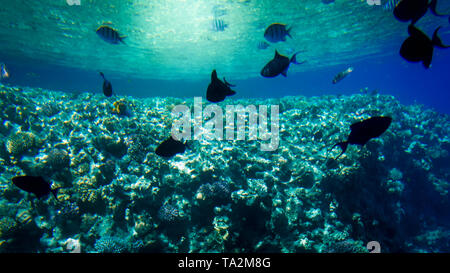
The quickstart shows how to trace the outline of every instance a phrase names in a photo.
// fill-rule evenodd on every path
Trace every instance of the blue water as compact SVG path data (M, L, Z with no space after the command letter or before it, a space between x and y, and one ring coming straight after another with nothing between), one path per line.
M295 65L290 66L287 79L282 76L271 79L264 78L259 75L259 71L255 71L254 77L243 80L227 79L236 86L237 94L232 98L271 97L278 97L295 95L312 96L317 96L329 94L342 95L354 94L367 87L369 91L376 90L381 94L390 94L399 99L401 103L406 104L418 103L442 113L450 114L450 76L449 72L450 56L450 50L435 49L432 65L431 69L426 69L419 63L409 63L402 59L399 54L354 62L347 65L332 66L317 70L297 73ZM96 92L101 93L102 79L96 71L88 71L30 62L17 62L0 55L0 59L7 63L12 78L4 80L3 84L10 85L26 86L73 92ZM128 95L138 97L166 96L179 97L185 97L204 96L210 79L206 78L200 81L187 79L180 81L153 79L136 79L125 77L121 75L107 74L108 79L112 82L115 93L119 95ZM350 75L337 84L332 84L332 77L349 66L353 66L354 70ZM450 35L442 36L445 44L445 38L450 38Z

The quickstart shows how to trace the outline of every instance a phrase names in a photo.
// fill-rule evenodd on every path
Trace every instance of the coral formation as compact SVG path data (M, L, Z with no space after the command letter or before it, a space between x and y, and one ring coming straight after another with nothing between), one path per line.
M186 152L169 160L160 158L153 153L159 142L170 134L172 121L171 110L177 104L193 105L193 99L158 98L126 99L127 105L133 107L133 116L111 113L110 104L103 96L84 93L69 94L39 89L27 88L18 93L14 88L2 86L0 90L0 134L2 138L0 144L0 252L66 252L67 239L79 240L82 252L367 252L366 243L377 239L383 252L450 252L447 232L450 222L441 212L450 210L449 191L450 134L449 117L416 105L404 106L392 97L368 92L349 96L295 97L234 100L235 105L278 105L280 110L280 145L275 152L260 151L258 141L200 140L190 142ZM350 124L376 115L387 115L393 118L391 126L381 137L369 141L364 147L352 146L337 160L331 146L348 136ZM22 174L47 174L55 187L61 186L58 202L53 198L36 201L32 210L28 196L13 186L10 178Z

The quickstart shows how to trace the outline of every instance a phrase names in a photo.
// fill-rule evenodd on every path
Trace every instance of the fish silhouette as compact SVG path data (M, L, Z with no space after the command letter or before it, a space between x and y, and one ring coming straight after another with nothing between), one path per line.
M392 121L391 117L376 116L353 124L350 126L351 132L348 137L347 141L336 143L331 149L331 150L338 146L343 150L336 158L337 159L345 152L349 144L354 144L364 146L370 139L378 137L386 131L390 125Z
M285 24L276 23L272 23L265 31L264 36L268 42L276 43L282 41L286 41L286 36L292 37L290 34L291 28L286 28Z
M118 31L114 29L109 26L101 25L96 31L97 35L102 39L107 42L111 44L117 44L120 42L124 43L123 39L127 37L125 36L121 36L118 32Z
M401 47L399 52L402 57L408 61L413 62L422 62L425 68L429 68L431 64L433 55L434 47L443 48L449 48L450 46L444 45L439 36L438 35L438 30L442 27L439 27L434 31L432 39L431 39L425 34L420 30L411 24L408 28L408 32L410 36L404 41Z
M216 70L213 70L211 76L211 82L208 87L206 96L207 100L214 103L223 101L227 96L231 96L236 94L236 92L229 88L235 86L231 84L226 81L225 77L223 82L219 79L218 79Z
M439 14L436 10L437 0L432 0L429 4L429 0L403 0L396 4L394 11L394 15L399 21L406 22L411 21L411 24L415 24L419 19L423 17L429 8L432 13L436 16L442 17L443 16L449 16L447 15Z
M299 64L301 64L305 62L300 62L300 63L296 61L296 56L300 51L294 54L290 59L286 56L279 54L277 50L276 49L274 58L268 63L263 68L260 73L263 77L269 77L267 78L275 77L281 74L286 77L287 75L287 71L290 65L290 63Z
M51 189L51 185L42 177L40 176L30 176L26 175L24 176L17 176L12 178L12 181L14 185L27 192L35 194L38 199L42 197L46 196L50 193L52 193L58 201L57 194L57 192L59 188L53 189Z
M112 87L111 83L107 80L102 72L99 72L103 79L104 79L103 86L103 92L106 97L111 97L112 95Z
M156 149L155 152L158 156L168 158L172 157L178 154L184 153L186 148L186 144L180 141L176 140L171 136L160 144Z

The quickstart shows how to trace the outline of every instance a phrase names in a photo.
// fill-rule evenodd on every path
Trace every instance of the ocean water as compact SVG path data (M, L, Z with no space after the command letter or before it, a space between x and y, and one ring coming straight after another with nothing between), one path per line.
M261 252L286 253L371 252L450 252L449 179L450 175L449 78L450 49L435 48L431 67L427 69L420 63L409 63L398 54L403 41L408 38L408 23L398 21L390 11L363 1L337 0L327 4L317 0L216 0L112 1L72 0L0 0L0 63L4 63L9 75L0 81L0 253L119 252L143 253L202 252L248 253ZM386 132L362 145L350 145L342 157L333 145L347 139L351 125L376 116L389 116L393 120ZM187 150L170 158L161 158L154 151L171 133L179 118L171 112L181 106L189 108ZM267 108L268 133L260 131L251 139L251 117L244 118L243 139L239 140L239 119L225 117L229 105L255 106L258 130L263 127L262 109ZM262 67L274 57L275 50L289 58L298 51L297 60L303 64L290 64L286 77L265 78L260 75ZM450 45L450 18L433 16L429 11L415 25L430 37L436 28L444 44ZM205 100L213 69L232 84L236 94L216 104ZM41 177L57 191L41 198L18 187L11 179L23 175ZM206 111L213 106L222 111L222 131L216 126L213 132L223 132L223 139L208 139ZM292 28L285 42L271 43L264 40L264 31L271 23L283 23ZM128 36L119 44L108 44L95 33L103 23ZM103 95L100 70L113 85L113 97ZM352 66L354 71L335 85L333 77ZM438 0L437 10L450 15L450 2ZM270 44L265 50L257 46L263 40ZM219 20L227 27L211 27ZM35 186L36 178L28 182Z

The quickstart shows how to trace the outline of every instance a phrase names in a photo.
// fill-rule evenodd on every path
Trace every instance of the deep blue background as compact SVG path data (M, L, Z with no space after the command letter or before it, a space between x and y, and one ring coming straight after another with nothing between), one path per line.
M270 79L264 78L259 75L259 71L255 71L254 77L246 80L234 80L218 71L219 77L226 77L229 82L237 85L234 89L238 92L233 98L260 97L280 97L290 95L319 96L326 94L352 94L359 93L361 88L369 87L369 91L376 89L382 94L390 94L399 99L401 103L406 104L419 103L445 114L450 114L450 49L435 49L431 69L426 69L419 63L408 63L395 52L390 56L379 58L372 58L344 65L332 66L322 69L299 73L294 64L289 69L287 79L282 76ZM47 89L74 92L102 92L102 80L97 71L88 71L56 66L50 66L43 63L2 56L0 52L0 60L7 64L11 77L2 83L8 85L40 87ZM111 81L115 93L121 95L129 95L139 97L164 96L190 97L199 96L205 97L205 92L210 80L209 76L199 82L188 79L183 81L129 79L119 75L106 74L106 77ZM341 71L352 65L355 71L335 86L331 82L334 76ZM445 44L450 44L450 35L443 30L441 37ZM446 27L447 32L450 27Z

